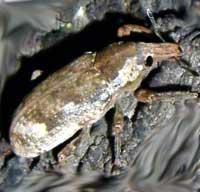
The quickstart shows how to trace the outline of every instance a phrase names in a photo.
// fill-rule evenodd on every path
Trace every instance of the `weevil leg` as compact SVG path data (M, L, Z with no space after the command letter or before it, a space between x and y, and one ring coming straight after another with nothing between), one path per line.
M143 26L132 24L127 24L125 25L124 25L118 28L117 32L117 36L119 37L130 36L132 32L133 33L142 33L151 34L152 32L151 30Z
M58 154L58 158L57 156L59 163L60 164L62 164L60 165L67 163L65 162L68 156L72 154L72 153L77 147L81 141L81 139L83 136L83 132L80 133L80 134L69 143L65 146L64 147Z
M124 115L122 110L119 104L116 104L115 109L116 109L113 120L112 129L112 136L114 139L113 153L114 157L113 162L113 167L112 172L116 170L116 169L121 167L120 159L121 149L121 133L123 132L124 122Z
M140 89L135 92L135 95L138 100L139 101L145 103L151 103L155 101L168 101L173 102L179 100L185 100L198 98L198 94L194 92L179 91L171 92L157 92L150 90L144 89Z

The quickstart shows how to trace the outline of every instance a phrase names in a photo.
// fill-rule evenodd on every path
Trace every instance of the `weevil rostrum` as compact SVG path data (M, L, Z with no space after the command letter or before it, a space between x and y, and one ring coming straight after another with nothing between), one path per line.
M35 157L54 148L74 135L78 130L90 127L101 118L117 103L118 99L123 92L129 90L133 92L139 87L142 81L157 65L161 61L180 56L179 46L174 43L147 43L122 42L111 44L100 52L94 53L89 53L85 54L74 61L69 65L59 70L50 76L34 89L30 95L26 97L17 110L10 129L10 141L14 151L18 155L24 157Z

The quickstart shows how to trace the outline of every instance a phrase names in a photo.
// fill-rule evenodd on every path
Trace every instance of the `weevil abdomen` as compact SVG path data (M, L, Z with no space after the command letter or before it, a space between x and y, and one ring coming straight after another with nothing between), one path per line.
M22 156L29 157L37 156L43 152L48 151L69 138L80 129L90 125L99 119L99 114L105 113L106 107L111 100L112 96L107 91L108 87L108 83L104 77L96 70L92 68L83 69L79 72L70 66L71 70L67 67L59 71L55 74L47 79L33 91L31 95L27 97L20 107L12 124L10 134L11 142L16 153ZM85 55L79 59L78 65L83 65L86 60L92 63L94 55Z
M147 44L124 43L111 45L100 53L92 54L87 54L74 61L71 65L65 67L54 73L33 90L31 94L25 99L17 111L11 126L10 133L10 139L15 153L24 157L34 157L52 149L74 135L79 130L86 127L89 127L103 116L113 106L124 87L131 82L133 85L133 91L138 88L143 78L150 72L154 65L146 66L145 61L148 55L154 55L153 48L157 51L163 50L163 56L159 55L155 61L159 61L165 59L178 55L179 52L177 44L167 44L159 49L159 44L148 44L150 48L149 53L145 48ZM141 52L142 46L146 51ZM168 47L168 51L164 50ZM173 51L170 55L169 51Z

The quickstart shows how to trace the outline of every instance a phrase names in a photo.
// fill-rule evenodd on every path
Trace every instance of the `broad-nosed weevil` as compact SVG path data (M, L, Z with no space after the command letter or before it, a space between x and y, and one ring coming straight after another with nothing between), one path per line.
M138 89L142 81L151 71L157 67L159 62L172 58L178 58L181 54L178 44L172 43L147 43L122 42L118 43L114 43L103 49L101 52L85 54L74 61L69 65L59 70L50 76L32 91L25 99L17 110L10 129L10 138L11 144L15 153L20 156L29 158L38 156L43 153L49 151L74 135L78 130L90 127L101 118L105 115L107 111L116 105L120 96L127 90L133 92ZM113 130L114 137L123 130L120 126L116 126ZM116 113L116 119L120 117Z

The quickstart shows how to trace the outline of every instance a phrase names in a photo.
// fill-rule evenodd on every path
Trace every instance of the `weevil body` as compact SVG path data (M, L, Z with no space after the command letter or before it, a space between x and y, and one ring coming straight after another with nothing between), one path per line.
M33 91L23 102L18 109L11 126L10 133L10 139L14 152L20 156L27 157L35 157L43 153L52 149L65 141L74 135L79 130L86 127L90 127L94 123L104 116L107 111L112 108L120 95L127 87L131 87L131 91L135 91L139 87L142 80L148 75L151 70L155 68L160 61L179 56L180 52L177 44L169 43L163 43L159 44L153 43L136 43L131 42L127 43L118 43L110 45L101 52L97 53L86 54L82 56L69 65L54 73L33 90Z

